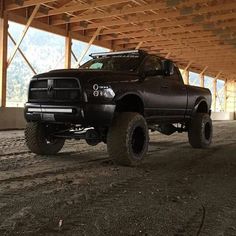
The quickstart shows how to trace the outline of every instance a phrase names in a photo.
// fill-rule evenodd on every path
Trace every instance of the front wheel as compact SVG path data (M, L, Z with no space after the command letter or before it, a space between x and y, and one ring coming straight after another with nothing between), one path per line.
M131 112L121 112L123 113L118 113L114 119L112 124L108 132L107 139L107 146L109 155L113 158L116 163L127 166L136 166L142 162L147 151L148 147L149 137L147 124L143 116L137 113Z
M205 148L209 147L212 141L212 137L213 131L212 121L209 115L209 114L202 113L198 113L193 117L192 118L190 122L188 133L189 142L193 148Z
M41 155L53 155L57 153L61 150L63 146L65 141L64 139L54 138L47 134L47 130L49 130L49 127L48 127L44 124L36 122L28 122L26 126L25 133L25 137L26 143L28 147L33 153Z

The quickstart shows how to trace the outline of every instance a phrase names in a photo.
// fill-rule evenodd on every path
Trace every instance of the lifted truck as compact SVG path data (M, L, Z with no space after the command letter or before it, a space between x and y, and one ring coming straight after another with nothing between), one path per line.
M106 143L110 157L117 163L123 165L137 165L141 163L148 149L149 137L149 130L156 131L169 135L175 132L188 132L189 143L195 148L207 148L212 142L212 122L210 117L211 111L211 94L208 89L186 85L184 85L183 80L178 68L170 60L146 53L140 50L119 52L97 53L91 55L92 59L77 69L56 70L34 76L30 82L29 89L28 101L25 105L25 116L27 123L25 133L26 143L32 152L42 155L52 155L58 153L62 148L66 139L85 139L89 145L96 145L100 142Z

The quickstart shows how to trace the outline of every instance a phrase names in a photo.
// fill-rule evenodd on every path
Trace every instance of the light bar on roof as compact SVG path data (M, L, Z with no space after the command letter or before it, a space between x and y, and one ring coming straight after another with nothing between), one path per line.
M93 58L100 57L110 56L124 54L133 54L141 52L138 50L128 50L130 51L125 51L111 52L97 53L93 53L89 55Z

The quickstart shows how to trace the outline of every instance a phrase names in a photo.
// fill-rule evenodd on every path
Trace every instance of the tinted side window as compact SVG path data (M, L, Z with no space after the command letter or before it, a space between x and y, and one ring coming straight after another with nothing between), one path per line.
M151 71L160 70L162 69L160 60L156 57L153 56L148 58L147 59L144 64L144 71Z
M174 67L174 74L170 76L166 76L167 80L169 77L169 79L174 80L179 82L183 82L182 81L179 70L177 67Z

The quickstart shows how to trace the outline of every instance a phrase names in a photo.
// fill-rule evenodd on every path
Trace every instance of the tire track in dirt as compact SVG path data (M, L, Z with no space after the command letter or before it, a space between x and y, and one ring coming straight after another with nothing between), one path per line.
M202 218L202 203L206 209L206 217L200 235L215 235L224 232L220 235L236 235L233 227L236 217L235 208L236 202L235 197L235 191L225 196L219 196L220 191L227 191L231 185L222 185L222 189L211 190L220 183L224 183L222 178L214 179L216 173L232 173L232 167L222 166L230 160L224 159L220 160L216 154L223 148L229 149L234 141L232 136L228 147L228 141L217 139L210 150L192 150L185 141L173 143L176 136L169 141L160 140L158 135L152 138L158 141L151 142L147 160L140 168L131 168L117 167L111 164L104 151L104 147L100 147L94 151L86 146L86 151L79 157L80 153L75 152L72 156L61 154L57 157L41 159L44 163L39 163L39 167L48 165L48 171L52 172L44 174L43 168L35 172L24 178L24 174L17 179L3 181L0 186L7 184L18 185L13 189L5 189L0 194L0 209L3 213L0 219L5 222L0 230L2 236L6 231L8 235L20 234L29 235L35 234L42 235L50 235L54 234L71 235L85 234L90 235L180 235L196 235ZM80 164L81 159L92 158L91 163ZM71 147L77 146L78 142L71 142ZM105 160L98 162L97 155ZM58 223L61 218L63 222L59 228ZM63 171L62 164L69 169ZM61 172L53 173L58 167ZM25 169L33 167L26 164ZM22 213L22 218L15 217ZM23 164L18 170L24 169ZM220 168L213 172L214 167ZM107 172L103 177L102 171ZM227 206L224 204L231 199ZM191 157L187 157L191 151ZM213 167L210 166L218 161ZM11 228L12 223L16 226Z
M75 174L75 173L84 168L90 168L99 165L101 162L111 160L107 157L103 158L102 157L98 158L89 158L86 160L77 161L73 163L67 164L61 163L61 165L53 166L53 169L50 165L48 168L48 164L45 160L37 161L33 164L42 164L36 167L32 166L30 170L21 170L21 172L14 175L11 173L5 175L4 177L0 178L0 188L4 188L10 189L11 185L16 186L12 189L18 188L16 189L23 191L25 185L28 189L31 187L35 188L45 184L49 184L60 179L59 176L63 175L63 178L66 179L70 176L71 179ZM21 183L22 183L23 181L23 187Z
M116 203L121 199L120 205L122 205L122 200L127 193L127 192L138 192L143 191L143 187L151 189L155 188L155 184L153 180L153 176L158 180L159 174L155 175L152 171L152 174L145 174L147 170L141 170L143 174L139 176L135 176L127 179L125 176L122 176L122 181L115 183L111 185L107 186L107 189L91 190L88 194L84 196L83 194L78 197L78 195L74 196L68 196L66 200L58 203L58 206L54 206L55 210L61 207L63 208L61 214L63 215L64 209L68 207L67 202L75 206L75 210L71 210L69 215L64 216L66 220L68 225L65 225L65 231L69 230L69 229L79 225L86 225L86 222L83 222L83 219L87 219L89 215L93 214L93 218L106 213L113 205L113 203ZM179 199L175 197L178 196L180 189L178 188L174 191L172 188L170 193L164 189L159 189L158 192L159 196L158 201L164 204L170 204L168 203L176 204ZM51 225L45 225L42 230L50 227L51 231L58 230ZM161 185L165 185L164 179L162 183L159 179L157 186ZM81 204L83 201L83 207L77 208L76 206ZM85 233L84 232L89 229L82 229L81 233ZM127 212L129 207L125 205ZM128 191L124 191L125 188ZM91 213L91 208L93 209ZM152 176L152 178L149 177ZM133 206L130 207L133 208Z

